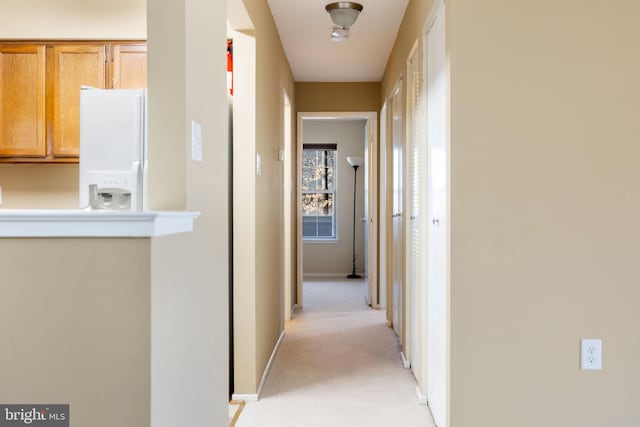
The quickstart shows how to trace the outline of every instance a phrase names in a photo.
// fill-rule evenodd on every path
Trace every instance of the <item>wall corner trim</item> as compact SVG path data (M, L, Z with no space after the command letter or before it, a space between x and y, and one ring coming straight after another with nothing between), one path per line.
M412 366L404 354L404 352L401 352L400 354L403 368L408 369Z
M426 395L424 395L421 391L419 386L416 386L416 394L418 399L418 403L422 406L426 406L428 405L428 401Z

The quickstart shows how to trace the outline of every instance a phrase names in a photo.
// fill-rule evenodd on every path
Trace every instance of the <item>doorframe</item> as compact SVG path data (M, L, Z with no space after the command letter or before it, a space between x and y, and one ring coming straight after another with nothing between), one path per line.
M283 117L282 121L283 127L283 148L279 156L284 163L283 168L283 243L282 247L283 251L283 276L282 280L283 284L283 307L284 321L289 321L292 317L293 311L295 307L292 288L294 279L293 252L292 246L293 222L292 210L293 204L293 193L295 186L293 181L292 158L293 146L292 123L293 120L291 99L286 88L283 91Z
M299 196L302 179L302 171L303 119L362 119L367 121L367 132L373 139L372 144L375 152L378 148L378 114L376 110L355 112L297 112L297 139L296 183L295 187L297 211L296 215L297 229L297 299L296 308L303 308L303 248L302 225L302 202ZM369 188L369 195L378 193L378 165L375 161L366 168L368 175L366 179L373 183L373 188ZM379 306L378 287L377 279L375 283L369 282L368 287L368 300L372 307ZM377 253L372 259L376 262L367 264L367 277L373 271L373 277L377 278L379 258ZM378 209L373 209L369 214L369 222L373 230L378 230ZM364 139L363 144L368 144L368 139ZM373 236L377 239L380 236ZM373 157L377 160L377 156Z
M388 315L388 289L389 283L387 275L389 270L388 265L388 219L389 193L388 152L387 148L388 140L388 115L387 100L385 100L380 111L379 126L378 169L378 236L378 281L379 295L378 307L387 312L387 322L390 327L391 321Z

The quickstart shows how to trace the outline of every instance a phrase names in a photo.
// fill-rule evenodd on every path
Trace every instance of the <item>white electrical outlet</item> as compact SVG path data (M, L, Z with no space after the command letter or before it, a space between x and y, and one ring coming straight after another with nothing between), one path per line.
M581 339L581 370L602 370L602 339Z

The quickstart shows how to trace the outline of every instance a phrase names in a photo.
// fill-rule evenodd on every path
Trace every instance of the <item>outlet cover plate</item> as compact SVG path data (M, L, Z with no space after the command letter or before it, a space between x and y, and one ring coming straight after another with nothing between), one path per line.
M602 370L602 339L581 339L581 370Z

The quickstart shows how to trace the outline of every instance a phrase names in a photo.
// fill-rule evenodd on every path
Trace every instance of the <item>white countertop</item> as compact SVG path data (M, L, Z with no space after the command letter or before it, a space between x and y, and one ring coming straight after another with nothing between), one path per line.
M151 211L141 212L119 211L50 210L22 210L0 209L0 238L15 237L153 237L193 231L193 221L201 214L198 212L174 211Z

